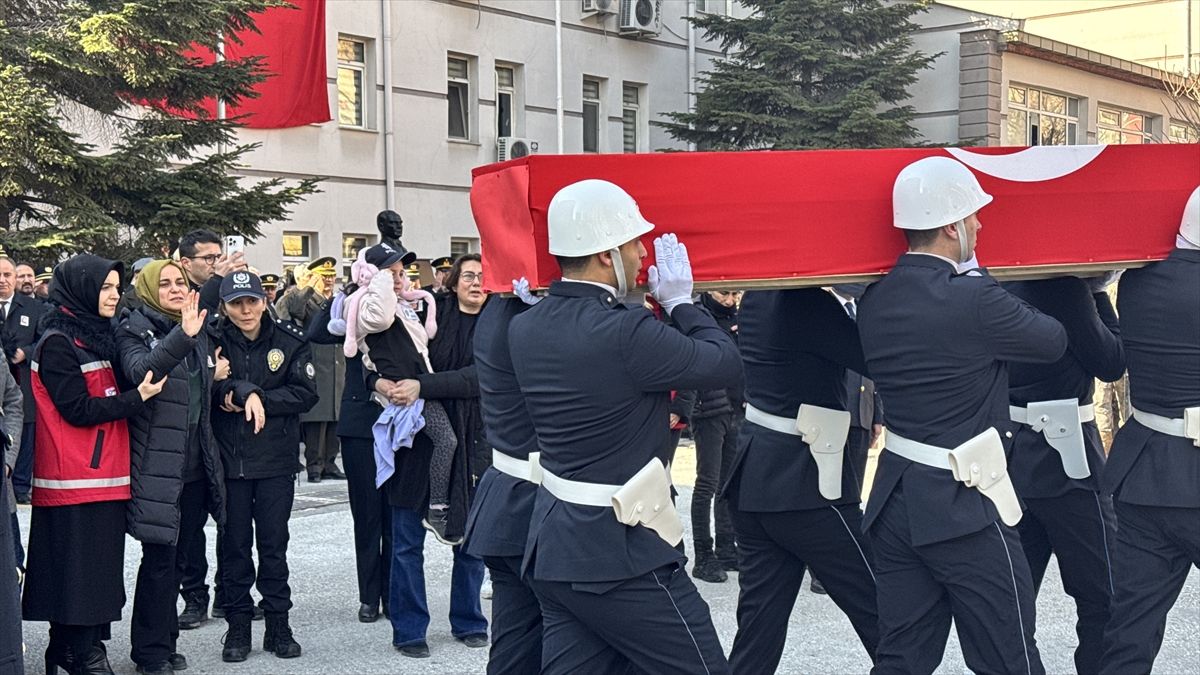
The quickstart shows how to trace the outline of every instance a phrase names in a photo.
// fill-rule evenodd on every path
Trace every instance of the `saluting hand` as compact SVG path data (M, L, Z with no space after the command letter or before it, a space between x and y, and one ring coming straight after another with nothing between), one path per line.
M152 382L153 376L153 371L147 371L143 381L138 385L137 389L143 402L159 394L162 390L167 378L165 376L156 383Z
M207 315L207 310L199 310L199 295L195 290L189 291L185 305L182 311L181 326L186 334L190 337L195 337L203 327L205 319Z
M692 300L693 283L692 272L686 246L679 242L675 234L666 234L654 240L656 264L650 267L648 273L649 287L652 295L669 315L675 307L684 304L690 304Z

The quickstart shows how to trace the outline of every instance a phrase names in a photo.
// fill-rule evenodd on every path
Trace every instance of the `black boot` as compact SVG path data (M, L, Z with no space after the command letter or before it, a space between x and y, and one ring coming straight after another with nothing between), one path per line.
M72 675L115 675L108 660L106 650L103 644L93 644L91 650L86 653L77 652L75 670L71 671Z
M295 641L288 622L287 614L280 615L269 615L265 617L266 624L263 642L264 651L273 652L278 658L293 658L301 656L301 646Z
M206 593L200 592L195 592L184 595L185 607L178 617L178 623L181 630L195 629L208 620L208 609L209 599Z
M223 644L222 659L226 662L241 662L246 660L251 649L251 614L238 614L226 617L228 628L222 640Z
M696 558L696 562L692 571L692 576L697 579L711 583L718 583L725 582L728 578L727 573L723 570L710 553L706 555L699 553Z
M59 669L60 667L70 674L75 672L75 662L73 652L68 646L51 642L45 653L45 671L46 675L59 675Z

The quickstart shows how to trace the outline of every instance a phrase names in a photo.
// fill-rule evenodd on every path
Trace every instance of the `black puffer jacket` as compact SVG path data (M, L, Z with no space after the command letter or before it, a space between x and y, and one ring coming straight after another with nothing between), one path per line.
M251 342L233 323L223 320L218 324L217 343L231 363L230 377L213 385L213 431L219 445L227 479L257 479L293 475L298 473L299 415L313 407L318 399L310 348L302 331L288 322L273 320L264 313L261 333ZM266 417L265 427L256 436L252 421L247 421L244 412L229 413L219 407L230 391L236 405L243 408L249 395L256 392L262 401Z
M743 389L740 385L734 388L702 391L696 392L696 402L692 420L699 420L718 416L742 408L744 401ZM738 309L736 305L732 308L726 307L716 301L705 291L696 303L708 311L714 318L720 327L737 342Z
M217 523L223 523L225 496L221 459L211 433L209 392L212 388L215 362L207 332L203 329L194 338L186 335L180 325L147 305L126 314L115 336L123 373L132 382L141 382L148 371L153 371L155 382L165 374L168 378L160 393L147 401L143 410L128 419L131 450L131 498L127 508L127 532L143 543L175 545L178 539L180 521L179 496L183 488L188 440L190 387L188 359L199 363L203 379L203 393L198 427L202 466L208 486L210 511Z

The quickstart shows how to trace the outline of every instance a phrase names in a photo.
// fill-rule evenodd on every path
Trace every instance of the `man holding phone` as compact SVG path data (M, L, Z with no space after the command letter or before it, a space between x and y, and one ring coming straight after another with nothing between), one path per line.
M248 267L241 250L222 253L222 239L209 230L196 230L181 237L178 248L180 262L184 268L194 289L200 293L201 307L214 314L220 301L220 284L225 276L236 271L246 271Z

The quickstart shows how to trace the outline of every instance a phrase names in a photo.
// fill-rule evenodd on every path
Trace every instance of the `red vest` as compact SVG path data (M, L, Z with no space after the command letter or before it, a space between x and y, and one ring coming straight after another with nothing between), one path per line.
M40 377L39 364L36 359L31 366L32 388L38 408L36 424L32 501L33 506L52 507L105 501L126 500L130 498L130 444L127 422L123 419L86 427L74 427L61 416ZM111 362L99 360L78 341L71 339L82 375L92 398L112 397L120 394ZM47 331L35 351L39 360L44 340L53 335L66 335L58 331Z

